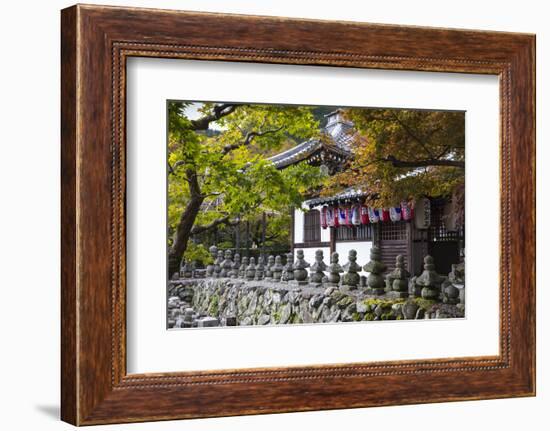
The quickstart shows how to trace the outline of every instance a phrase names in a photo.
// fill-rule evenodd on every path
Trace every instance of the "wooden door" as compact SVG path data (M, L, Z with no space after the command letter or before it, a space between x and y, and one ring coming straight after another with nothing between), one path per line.
M378 244L381 250L382 261L387 267L387 271L391 271L395 268L396 256L400 254L404 256L407 270L410 266L409 239L410 231L408 222L401 221L399 222L386 222L378 224Z

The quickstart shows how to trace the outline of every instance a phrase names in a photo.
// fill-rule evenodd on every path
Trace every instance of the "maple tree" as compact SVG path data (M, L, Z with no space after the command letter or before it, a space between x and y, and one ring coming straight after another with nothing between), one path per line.
M280 171L268 160L269 156L292 144L318 135L319 127L310 107L229 103L206 103L196 104L172 101L168 107L168 172L169 274L176 272L183 256L189 259L199 257L204 261L209 261L209 256L204 246L189 240L193 237L220 227L230 226L244 220L256 220L261 213L267 211L289 213L291 207L300 205L302 194L322 181L323 173L303 162ZM191 107L197 109L199 116L191 120L188 114Z
M348 187L360 188L370 194L372 204L382 207L397 206L403 201L410 201L424 196L435 197L454 197L457 211L463 212L465 169L465 112L383 109L366 109L352 108L345 110L344 114L348 120L353 122L358 132L353 144L354 157L347 169L331 177L327 182L322 194L329 196Z

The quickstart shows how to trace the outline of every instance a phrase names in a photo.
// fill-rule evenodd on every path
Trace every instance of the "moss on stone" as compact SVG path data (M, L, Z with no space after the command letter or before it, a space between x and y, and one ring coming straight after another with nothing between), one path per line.
M373 321L375 318L375 314L372 312L369 312L365 313L363 320L366 321Z
M385 308L393 306L395 304L403 304L408 300L405 298L367 298L362 301L363 305L368 305L374 308L378 305L381 305L382 308Z
M210 297L210 303L208 309L208 314L211 316L218 316L219 308L219 297L216 293Z
M337 304L343 308L347 307L348 306L353 303L355 303L355 299L349 296L343 296L336 301Z
M438 301L436 300L430 300L419 297L414 299L414 301L418 306L426 311L429 311L432 307L434 305L438 303Z
M352 320L355 321L359 321L361 320L361 316L358 312L354 312L353 314L352 312Z
M293 324L298 323L303 323L303 322L298 313L296 313L290 316L289 322Z

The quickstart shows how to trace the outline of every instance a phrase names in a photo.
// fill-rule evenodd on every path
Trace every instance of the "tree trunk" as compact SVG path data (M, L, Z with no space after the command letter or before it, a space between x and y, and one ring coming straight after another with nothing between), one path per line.
M190 199L180 218L176 231L175 239L168 255L168 277L171 277L175 272L179 271L180 263L183 255L186 250L187 246L195 220L200 210L202 204L205 198L202 194L199 185L196 171L192 168L187 168L185 172L187 180L189 183Z
M191 198L182 214L177 228L174 242L168 254L168 276L171 277L174 273L179 271L180 264L182 257L186 250L188 242L191 236L191 232L196 218L199 212L204 199L202 196L196 196Z

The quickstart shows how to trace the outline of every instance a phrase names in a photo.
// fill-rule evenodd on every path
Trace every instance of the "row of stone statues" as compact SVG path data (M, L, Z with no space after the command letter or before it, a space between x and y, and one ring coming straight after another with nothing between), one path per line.
M428 255L424 259L424 266L422 274L414 278L406 269L403 255L396 256L395 268L384 276L388 267L381 261L381 251L376 245L370 249L370 261L363 266L357 263L357 252L350 249L347 263L340 266L338 253L332 253L329 265L325 264L322 249L315 252L315 262L311 265L305 261L303 250L297 250L295 262L292 253L286 253L286 264L283 265L281 256L269 256L266 263L261 255L257 263L254 257L241 257L239 253L234 254L229 250L223 251L212 245L210 251L214 262L206 267L206 277L219 278L238 278L250 281L259 281L284 282L298 285L329 286L340 287L344 289L353 290L359 287L368 289L368 293L375 295L383 295L388 294L393 297L402 298L413 296L436 300L443 298L444 302L455 304L463 300L460 289L464 284L464 264L453 265L453 269L448 277L441 276L435 270L434 258ZM182 268L182 277L187 278L192 276L190 265L185 264ZM359 275L362 269L369 274L366 278Z

